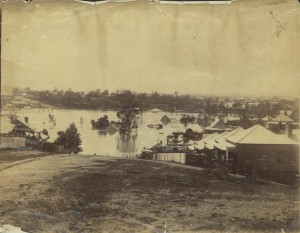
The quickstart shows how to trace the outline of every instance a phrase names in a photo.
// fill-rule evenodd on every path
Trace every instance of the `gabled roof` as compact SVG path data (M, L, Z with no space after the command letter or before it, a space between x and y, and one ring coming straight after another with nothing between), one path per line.
M213 121L215 122L212 122L208 128L225 128L224 119L220 118L217 118Z
M214 146L219 149L222 150L226 150L228 148L233 148L236 146L226 141L226 138L228 138L238 133L239 132L244 131L244 129L240 127L239 127L234 130L230 132L225 132L219 135L219 137L216 137L215 140Z
M15 117L11 119L11 123L17 127L18 129L19 130L30 133L34 133L35 132L33 128L30 125L23 121Z
M188 148L191 150L197 149L200 150L204 149L205 145L210 142L216 137L220 135L217 133L213 133L215 134L211 134L199 141L193 145L189 146Z
M214 139L214 138L219 136L219 134L217 133L213 133L215 134L211 134L201 140L202 141L206 143L207 142L212 139Z
M213 134L208 138L203 139L203 141L205 145L205 147L209 149L213 149L214 148L215 140L216 138L220 137L220 134L216 133Z
M149 150L154 151L161 149L163 146L159 143L158 143L154 145L150 148L149 149Z
M217 143L218 140L220 140L226 136L229 132L227 131L224 132L215 137L214 138L214 139Z
M214 127L219 123L220 119L216 118L214 121L214 122L211 123L209 127L213 128Z
M224 139L228 138L240 132L244 131L245 130L241 127L239 127L229 132L225 135L224 134Z
M225 141L225 137L226 138L230 137L236 133L242 131L240 130L244 130L240 127L237 128L231 131L226 131L222 133L215 137L214 138L215 142L217 143L223 141Z
M236 147L235 145L230 143L226 141L223 141L219 143L215 143L214 146L219 149L224 151L228 149L231 149Z
M294 122L294 120L284 114L279 114L279 115L271 120L273 122L279 122L286 123L290 123Z
M293 141L293 140L289 138L285 135L278 135L259 125L256 125L248 129L235 134L230 137L226 138L226 141L236 144L288 144L298 144Z
M204 142L202 141L197 142L196 144L192 145L189 146L188 149L193 150L198 149L199 150L203 150L204 148Z
M165 119L170 120L170 118L166 115L165 115L160 119L163 120Z

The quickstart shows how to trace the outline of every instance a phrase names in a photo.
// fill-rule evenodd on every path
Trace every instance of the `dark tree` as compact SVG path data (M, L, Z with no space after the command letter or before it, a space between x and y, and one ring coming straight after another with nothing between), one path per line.
M61 131L58 132L58 137L55 142L57 145L61 145L68 149L76 154L82 151L82 149L80 146L82 141L79 134L77 129L74 123L72 123L66 130L65 132Z

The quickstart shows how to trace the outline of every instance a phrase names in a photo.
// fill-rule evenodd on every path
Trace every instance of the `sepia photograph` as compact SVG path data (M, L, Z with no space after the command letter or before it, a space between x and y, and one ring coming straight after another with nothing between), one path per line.
M1 0L0 5L0 212L0 233L228 233L300 233L299 116L300 76L300 0L47 0Z

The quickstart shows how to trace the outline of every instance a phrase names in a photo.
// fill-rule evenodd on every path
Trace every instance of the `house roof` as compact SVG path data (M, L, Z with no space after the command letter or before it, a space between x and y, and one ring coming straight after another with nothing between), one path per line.
M193 145L189 146L188 148L191 150L197 149L200 150L204 149L204 147L208 144L206 143L211 143L211 139L212 140L216 137L220 135L217 133L213 133L215 134L211 134L201 140L197 142Z
M215 121L211 123L209 127L213 127L221 120L217 118L214 120Z
M219 134L218 133L214 133L209 135L208 135L204 138L200 141L202 141L206 143L207 142L212 139L214 139L214 138L219 136Z
M15 117L13 119L12 117L11 123L14 125L20 130L25 131L23 132L33 133L35 132L33 128L30 125L23 121Z
M164 115L161 119L161 120L165 119L170 120L170 118L166 115Z
M275 122L290 123L294 122L294 120L284 114L280 114L276 117L271 119L273 120L270 121Z
M226 141L221 141L223 142L215 143L214 145L215 147L221 150L226 150L231 148L231 149L236 147L235 145L230 143Z
M203 141L205 145L206 148L210 149L214 149L215 139L221 136L219 135L221 134L216 133L212 134L209 138L204 138Z
M230 131L233 129L231 128L218 128L206 127L205 130L208 131L215 131L213 132L218 131L222 132L226 131Z
M216 136L214 146L219 149L222 150L226 150L228 148L233 148L236 146L226 141L226 138L228 138L234 135L239 132L244 131L244 129L240 127L237 128L229 132L228 131L221 134L217 137Z
M235 134L225 139L230 143L239 144L292 144L297 144L296 142L289 138L285 135L278 135L259 125L256 125L248 129Z
M155 150L161 149L163 146L159 143L158 143L154 145L150 148L148 149L152 151Z
M229 116L225 117L224 121L225 119L225 122L236 121L240 121L241 120L240 116Z
M261 119L264 121L269 121L273 118L272 117L268 115L263 118Z
M223 138L225 139L230 137L240 132L244 131L245 130L241 127L239 127L231 131L226 134L225 134Z
M217 118L214 120L215 121L211 123L209 127L212 128L219 128L219 125L222 124L223 126L223 122L222 121L224 120Z
M197 142L196 144L192 145L189 146L188 149L193 150L198 149L199 150L203 150L204 148L204 142L202 141Z
M205 148L210 149L210 150L214 149L214 143L212 142L210 143L205 144Z
M203 128L198 124L188 124L187 129L190 129L194 131L195 132L203 132Z
M157 108L155 108L151 110L149 111L155 113L158 112L163 112L163 111Z
M217 143L219 139L220 140L226 136L226 135L230 132L226 131L220 134L217 135L219 136L214 137L214 139Z

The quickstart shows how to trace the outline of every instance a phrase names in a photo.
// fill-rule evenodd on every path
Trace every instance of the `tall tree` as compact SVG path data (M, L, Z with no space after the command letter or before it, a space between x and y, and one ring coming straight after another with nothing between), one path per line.
M58 137L55 142L56 144L64 146L65 148L70 150L71 152L78 153L82 151L82 149L80 146L82 142L80 135L74 123L72 123L66 130L65 132L61 131L58 132Z

